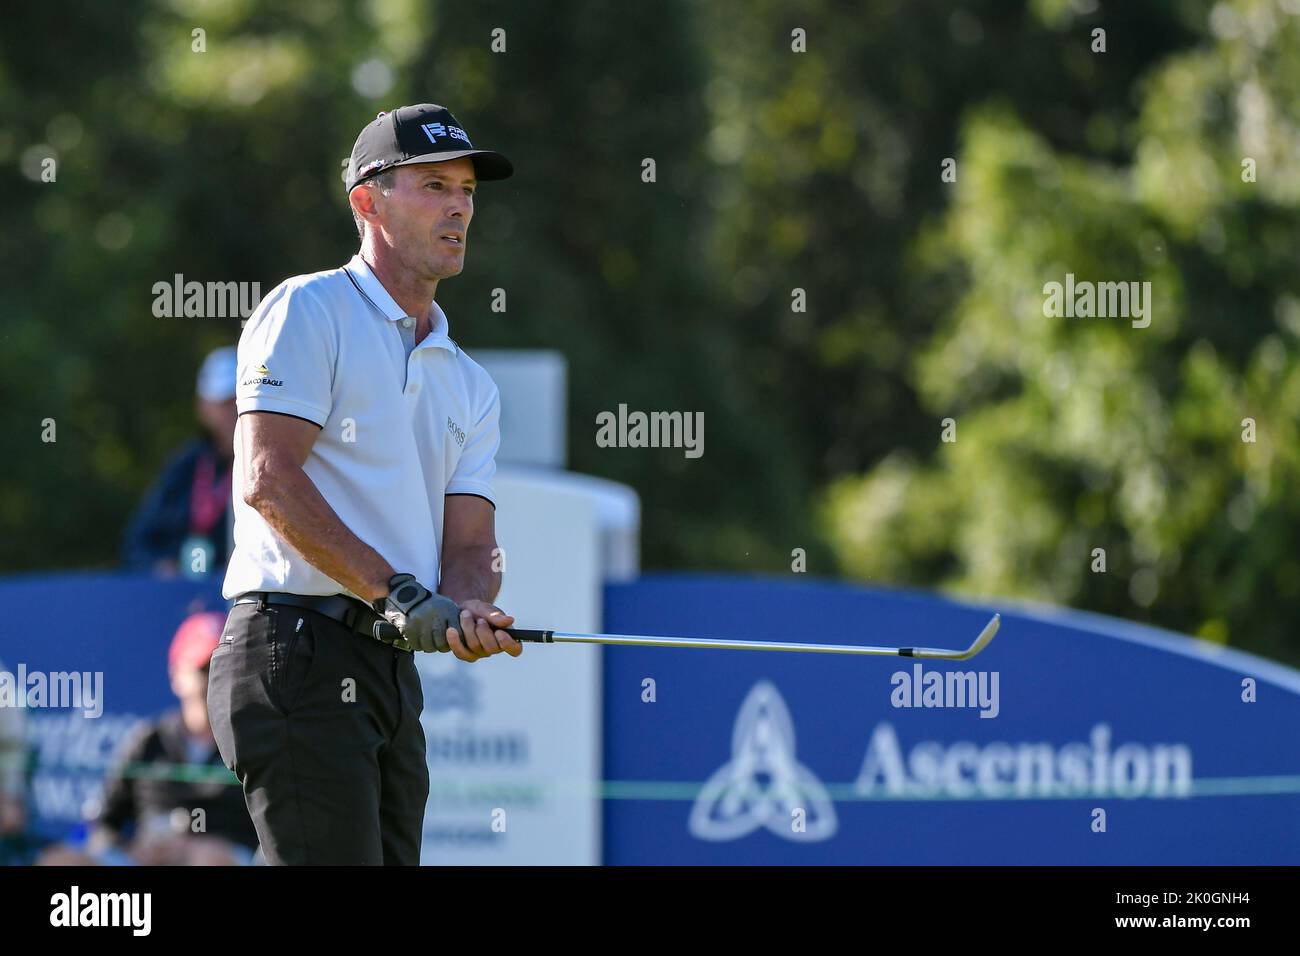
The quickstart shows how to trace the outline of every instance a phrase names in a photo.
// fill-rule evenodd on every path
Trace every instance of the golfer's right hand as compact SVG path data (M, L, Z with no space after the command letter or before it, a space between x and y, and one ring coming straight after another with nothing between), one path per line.
M408 643L418 652L450 651L446 637L448 627L459 626L460 610L455 602L424 587L410 573L396 574L389 581L389 595L375 602L374 609L396 627Z

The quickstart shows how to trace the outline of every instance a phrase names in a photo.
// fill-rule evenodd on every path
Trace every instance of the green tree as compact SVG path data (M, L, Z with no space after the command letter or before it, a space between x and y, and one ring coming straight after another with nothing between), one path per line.
M584 3L458 5L404 0L286 5L176 3L20 5L0 35L0 176L9 228L0 234L0 257L13 281L0 290L0 362L7 469L0 476L0 569L111 564L126 516L163 459L193 428L193 373L206 350L238 338L238 321L154 317L152 287L178 273L202 281L257 281L264 293L287 276L338 265L357 247L339 176L339 163L365 119L402 102L437 101L453 107L479 141L497 145L517 162L517 178L482 189L467 273L440 290L461 344L556 348L570 360L570 466L631 483L642 495L647 566L736 566L769 560L811 535L810 488L796 459L772 454L787 445L758 403L720 311L701 250L707 226L702 65L685 3L625 7L613 18ZM622 404L635 408L704 412L705 457L688 461L678 449L602 449L595 447L596 413ZM40 182L31 165L49 155L59 162L56 182ZM508 291L507 313L489 310L495 288ZM640 179L645 156L657 161L657 182ZM44 419L56 421L57 442L41 441ZM491 50L496 28L505 30L506 53Z
M1138 117L1118 131L1127 155L1108 163L1054 143L1004 104L981 109L966 122L954 201L940 224L917 243L917 259L937 282L959 276L960 298L911 371L930 416L956 419L957 441L940 443L937 425L929 449L894 452L864 475L835 484L822 515L846 567L857 576L941 584L956 591L1044 600L1143 619L1294 662L1300 651L1291 623L1300 617L1300 507L1292 490L1300 481L1300 371L1294 344L1300 334L1297 109L1300 76L1300 23L1287 4L1242 1L1217 5L1199 24L1205 44L1160 60L1139 86ZM1151 323L1141 329L1124 320L1047 317L1044 287L1071 272L1084 281L1151 281ZM1106 549L1106 573L1094 571L1094 548ZM1256 441L1243 441L1245 418L1255 421Z

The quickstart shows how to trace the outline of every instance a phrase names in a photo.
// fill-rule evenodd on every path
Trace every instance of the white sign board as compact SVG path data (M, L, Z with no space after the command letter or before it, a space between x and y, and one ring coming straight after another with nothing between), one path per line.
M499 389L501 401L500 428L502 440L496 459L499 464L563 468L566 463L566 428L567 364L561 352L547 350L511 350L475 349L471 356L489 372Z
M425 700L423 716L430 772L430 796L425 815L422 860L423 864L594 865L601 861L599 782L601 778L601 650L595 646L526 644L519 659L500 655L468 665L447 654L418 654ZM597 501L589 490L503 471L493 484L498 494L497 537L505 558L503 588L496 602L524 627L587 632L600 630L602 582L601 535Z

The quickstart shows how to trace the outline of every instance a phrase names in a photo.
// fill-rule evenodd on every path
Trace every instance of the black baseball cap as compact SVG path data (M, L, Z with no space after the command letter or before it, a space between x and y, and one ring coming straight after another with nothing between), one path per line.
M350 157L344 164L343 177L348 194L358 184L388 169L410 164L448 161L463 157L471 157L478 180L500 180L512 176L514 165L503 155L494 151L474 148L467 133L449 110L437 104L419 104L381 113L360 132Z

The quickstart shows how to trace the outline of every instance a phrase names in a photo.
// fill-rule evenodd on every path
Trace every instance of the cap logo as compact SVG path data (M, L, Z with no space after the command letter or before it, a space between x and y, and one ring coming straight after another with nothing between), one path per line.
M432 144L436 145L438 138L453 138L461 140L468 146L472 145L465 131L461 128L440 123L423 124L421 128Z

